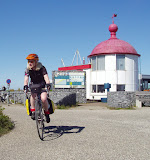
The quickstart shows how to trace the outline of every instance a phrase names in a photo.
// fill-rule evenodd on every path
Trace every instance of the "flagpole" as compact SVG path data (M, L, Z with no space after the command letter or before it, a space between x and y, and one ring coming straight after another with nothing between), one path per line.
M114 17L117 17L117 14L113 14L112 21L113 25L114 23Z

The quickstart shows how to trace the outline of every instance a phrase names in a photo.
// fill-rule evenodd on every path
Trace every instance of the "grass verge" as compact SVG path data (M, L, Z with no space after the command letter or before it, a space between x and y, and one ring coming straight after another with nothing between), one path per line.
M70 105L67 106L63 105L57 105L56 108L59 109L69 109L73 107L77 107L78 105L78 103L75 105L68 106Z
M5 109L0 106L0 137L3 135L7 133L14 128L14 124L9 117L3 114L3 110Z
M136 106L131 106L126 108L116 107L109 107L107 106L108 109L113 110L135 110L136 108Z

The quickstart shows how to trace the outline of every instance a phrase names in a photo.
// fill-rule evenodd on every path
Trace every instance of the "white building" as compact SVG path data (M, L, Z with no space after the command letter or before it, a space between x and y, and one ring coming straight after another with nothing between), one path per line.
M116 33L118 29L117 25L113 23L109 26L109 30L111 34L111 38L107 40L102 42L96 46L88 57L90 60L90 64L82 65L78 66L64 67L58 69L61 70L82 70L86 71L86 98L89 99L101 100L101 98L107 98L107 91L134 91L138 90L139 86L138 75L138 57L140 56L134 48L128 43L124 41L117 38L116 37ZM109 89L105 86L110 86L110 89Z

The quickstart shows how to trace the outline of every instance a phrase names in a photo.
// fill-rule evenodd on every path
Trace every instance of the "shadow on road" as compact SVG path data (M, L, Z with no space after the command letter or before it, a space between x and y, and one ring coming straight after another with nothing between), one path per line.
M45 127L44 141L45 140L52 140L56 139L60 137L64 134L68 134L79 133L86 127L72 126L47 126L49 127Z

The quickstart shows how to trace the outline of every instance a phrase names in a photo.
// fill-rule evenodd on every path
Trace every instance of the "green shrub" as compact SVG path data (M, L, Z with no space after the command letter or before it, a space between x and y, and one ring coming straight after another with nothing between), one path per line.
M8 132L12 129L14 128L14 123L10 121L12 120L7 116L3 114L3 110L5 109L0 106L0 136L2 136L2 135L7 133Z

